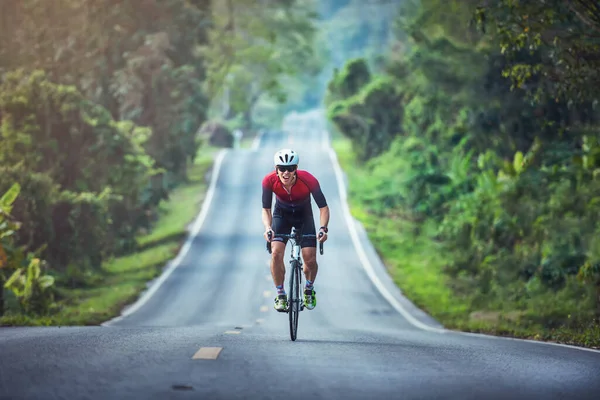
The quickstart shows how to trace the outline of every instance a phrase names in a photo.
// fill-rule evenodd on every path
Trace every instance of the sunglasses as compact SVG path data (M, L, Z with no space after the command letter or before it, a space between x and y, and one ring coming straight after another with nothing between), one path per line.
M287 172L292 172L296 171L297 167L298 166L277 166L277 169L282 172L289 171Z

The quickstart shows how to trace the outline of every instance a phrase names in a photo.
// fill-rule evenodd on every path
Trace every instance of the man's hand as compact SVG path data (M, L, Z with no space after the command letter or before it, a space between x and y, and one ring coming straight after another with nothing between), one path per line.
M319 230L319 234L317 235L318 241L322 243L326 241L328 237L327 230L327 228L321 227Z
M269 227L269 228L266 229L264 233L264 237L267 242L271 242L274 235L273 229ZM269 238L269 233L271 233L270 237Z

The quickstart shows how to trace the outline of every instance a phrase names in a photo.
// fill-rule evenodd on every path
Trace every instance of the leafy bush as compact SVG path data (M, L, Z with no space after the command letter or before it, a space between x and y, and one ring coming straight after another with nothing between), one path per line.
M9 289L15 294L23 311L29 314L45 314L52 304L52 291L48 289L53 285L54 281L53 277L41 274L40 260L35 253L26 253L25 247L20 247L15 244L14 238L21 225L17 222L11 214L14 204L20 193L20 185L15 182L0 198L0 284L0 316L4 311L4 299L3 292L4 288Z
M394 137L400 133L399 128L402 116L402 109L389 109L388 104L399 104L401 100L401 95L396 84L393 79L385 77L376 77L360 89L360 91L350 97L331 103L328 109L328 116L343 134L350 138L360 161L365 161L380 154L388 148Z
M54 278L49 275L42 275L41 261L37 258L31 258L27 267L18 268L5 283L4 287L10 290L14 293L18 300L22 310L26 314L43 315L47 313L53 303L52 291L50 289L54 283Z
M327 93L324 101L327 106L336 101L344 100L357 94L366 85L371 81L371 75L367 61L364 58L350 59L340 70L335 69L333 78L329 83Z

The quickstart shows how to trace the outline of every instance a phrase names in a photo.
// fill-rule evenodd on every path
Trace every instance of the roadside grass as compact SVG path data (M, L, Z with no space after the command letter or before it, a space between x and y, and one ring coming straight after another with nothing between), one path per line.
M352 216L362 223L370 239L395 283L402 288L403 292L414 304L436 318L447 321L452 319L464 312L465 306L460 304L455 301L442 273L443 259L434 242L427 240L426 236L413 236L413 223L399 218L382 219L374 217L366 211L352 194L353 182L361 181L360 177L366 173L362 170L354 167L354 157L349 140L338 136L333 138L332 145L337 154L340 165L347 177L349 189L348 202ZM426 226L421 229L431 229Z
M431 239L435 227L428 223L423 224L417 227L414 222L398 217L382 219L368 213L356 197L352 195L353 189L366 178L365 171L356 167L355 159L350 141L339 134L332 134L332 146L336 152L341 167L347 177L348 187L348 201L351 214L362 223L370 239L395 283L401 288L405 296L448 329L569 344L592 348L600 348L600 326L597 321L585 326L562 327L551 329L519 319L522 312L510 309L510 303L503 312L482 310L478 312L470 312L467 297L463 298L452 291L450 283L443 272L446 257L440 245Z
M9 291L4 291L7 298L7 312L0 320L0 326L23 325L97 325L119 315L124 306L135 301L151 280L159 276L166 264L176 256L187 234L187 228L199 212L208 187L205 177L212 166L215 155L219 149L212 147L202 147L189 172L189 182L176 188L171 192L169 200L162 203L160 207L160 216L154 228L150 233L139 236L140 251L113 258L103 263L101 270L82 277L84 283L77 288L56 287L60 299L56 303L50 315L42 317L28 317L15 312L16 302Z

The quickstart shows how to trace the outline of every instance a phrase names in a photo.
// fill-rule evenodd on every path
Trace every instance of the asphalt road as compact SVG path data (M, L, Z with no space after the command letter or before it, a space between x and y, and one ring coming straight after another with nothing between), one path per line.
M290 137L279 132L266 132L255 149L229 150L218 160L208 204L201 213L181 254L138 302L125 310L122 316L97 327L6 328L0 330L0 398L5 399L357 399L399 398L404 399L596 399L600 397L600 352L555 345L449 332L409 303L389 279L365 235L348 216L344 200L343 182L321 130L306 126ZM270 169L274 150L289 145L300 151L301 167L312 172L320 181L331 208L330 238L325 245L325 254L318 257L320 268L315 287L319 301L316 309L301 312L297 342L290 341L287 316L272 309L274 295L260 221L260 180Z

